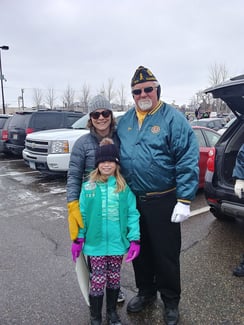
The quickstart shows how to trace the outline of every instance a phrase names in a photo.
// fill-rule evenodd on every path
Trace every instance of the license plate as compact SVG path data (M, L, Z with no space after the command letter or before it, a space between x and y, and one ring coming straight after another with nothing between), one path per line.
M16 140L18 139L18 134L13 134L13 139Z
M32 169L36 169L36 166L34 162L29 162L29 167Z

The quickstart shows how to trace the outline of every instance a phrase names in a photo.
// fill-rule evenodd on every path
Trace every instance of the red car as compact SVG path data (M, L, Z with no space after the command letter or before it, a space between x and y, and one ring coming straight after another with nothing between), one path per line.
M199 145L200 152L199 167L199 188L203 188L204 187L204 183L205 175L207 167L208 153L210 149L214 146L220 137L221 135L217 132L212 129L201 126L192 126L192 128L197 138Z

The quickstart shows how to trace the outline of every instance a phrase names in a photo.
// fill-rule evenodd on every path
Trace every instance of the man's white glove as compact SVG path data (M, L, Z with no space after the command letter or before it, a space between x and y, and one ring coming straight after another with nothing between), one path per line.
M242 196L242 193L244 193L244 180L238 179L237 178L234 188L235 193L241 200Z
M177 223L182 222L187 219L189 218L190 214L190 205L187 205L180 202L179 202L175 205L171 218L171 222L173 222Z

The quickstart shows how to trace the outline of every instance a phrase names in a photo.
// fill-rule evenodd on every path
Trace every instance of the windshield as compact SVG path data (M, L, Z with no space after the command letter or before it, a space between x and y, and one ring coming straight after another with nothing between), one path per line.
M74 123L72 124L72 128L75 129L87 129L87 123L89 119L89 113L85 115L79 119Z

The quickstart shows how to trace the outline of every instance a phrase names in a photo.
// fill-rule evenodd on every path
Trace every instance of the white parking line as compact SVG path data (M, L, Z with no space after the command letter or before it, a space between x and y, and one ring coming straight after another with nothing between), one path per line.
M39 171L30 171L28 172L12 172L4 174L0 174L0 177L9 176L17 176L25 174L34 173L39 173Z
M207 207L200 208L192 211L190 215L190 217L203 213L210 211L209 210L209 206L205 206Z

